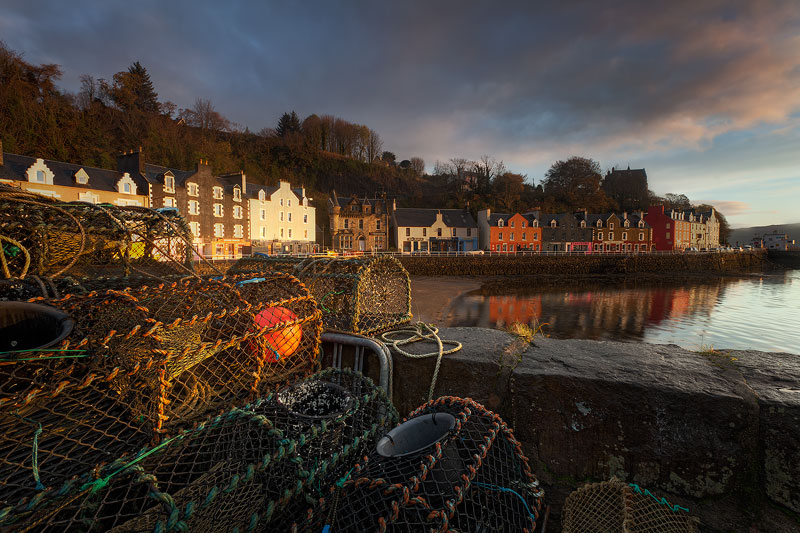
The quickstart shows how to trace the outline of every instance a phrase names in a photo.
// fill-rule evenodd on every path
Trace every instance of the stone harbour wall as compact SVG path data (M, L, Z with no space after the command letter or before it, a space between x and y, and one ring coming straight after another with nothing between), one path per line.
M455 256L403 256L399 259L410 275L429 276L447 275L468 276L491 275L585 275L638 273L721 272L746 271L761 268L767 255L761 250L748 252L726 253L641 254L633 255L483 255Z
M546 501L551 507L547 532L560 531L560 512L567 494L583 484L616 476L646 488L682 506L701 519L702 531L783 532L800 531L800 356L746 351L691 352L672 345L536 338L533 345L503 331L480 328L442 328L440 337L462 341L464 350L444 357L434 396L453 395L472 398L498 413L512 426L547 493ZM402 415L425 402L436 358L412 359L394 353L394 401ZM404 347L417 353L432 351L432 346L419 343Z

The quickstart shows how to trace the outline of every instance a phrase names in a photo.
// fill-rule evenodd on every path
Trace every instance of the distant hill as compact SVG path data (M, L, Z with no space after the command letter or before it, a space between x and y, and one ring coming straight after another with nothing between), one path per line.
M750 243L754 235L763 236L763 234L776 232L788 234L792 238L800 241L800 223L793 224L785 224L732 229L730 234L729 241L732 245L738 243L741 245Z

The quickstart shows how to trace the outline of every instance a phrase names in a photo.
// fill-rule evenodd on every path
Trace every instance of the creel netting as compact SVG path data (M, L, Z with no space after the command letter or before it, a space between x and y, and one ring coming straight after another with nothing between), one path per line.
M306 412L308 398L299 397L300 405L290 402L291 411L276 393L229 411L197 426L183 431L153 447L142 449L137 455L118 459L99 470L75 479L59 491L53 491L30 511L20 507L4 521L19 528L30 527L38 531L237 531L289 531L303 527L296 524L302 520L313 521L320 508L320 496L339 480L346 479L355 459L374 446L380 436L397 421L397 413L382 391L367 378L348 370L329 369L298 383L294 387L327 385L335 387L347 397L346 403L334 403L332 410L313 402L309 409L317 416L310 418L299 413Z
M287 272L299 278L309 289L317 301L322 312L324 327L329 330L366 335L370 335L409 322L411 318L410 278L407 272L397 259L392 257L365 257L347 258L313 257L302 258L255 256L240 259L228 270L229 274L247 273L257 275L264 272Z
M563 533L582 533L586 531L597 531L627 533L698 533L698 521L688 514L688 510L675 505L671 505L663 498L659 499L647 490L642 490L638 486L622 482L617 477L607 481L587 484L573 492L568 496L563 509Z
M385 531L404 532L435 531L471 532L478 531L534 531L541 507L543 492L529 467L520 445L501 418L470 399L443 396L424 405L412 413L406 422L391 432L379 444L385 451L401 445L401 428L409 424L426 423L429 431L442 424L440 440L421 448L392 456L375 449L355 467L340 489L334 486L324 503L325 522L306 523L310 532L327 522L335 532Z
M174 209L155 210L142 207L80 202L63 202L8 186L0 185L0 279L24 278L28 276L57 277L64 275L79 277L110 277L135 275L157 277L173 274L191 275L194 271L192 237L185 219Z
M76 323L69 335L56 345L33 351L6 351L0 355L0 476L4 481L0 497L0 510L42 497L42 487L57 491L72 477L164 439L219 412L243 404L317 370L321 318L315 303L299 280L285 274L275 273L255 281L234 277L212 280L191 279L152 287L71 295L55 300L35 300L69 314Z

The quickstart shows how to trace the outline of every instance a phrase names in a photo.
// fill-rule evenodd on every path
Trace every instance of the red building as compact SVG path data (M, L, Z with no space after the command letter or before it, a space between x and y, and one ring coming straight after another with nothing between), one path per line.
M656 251L682 251L689 247L691 242L691 220L686 220L684 212L674 210L666 211L663 205L650 207L644 219L652 229L652 241Z
M483 248L493 252L541 251L542 241L542 230L534 214L523 215L518 213L512 215L499 213L491 213L489 209L479 212L479 229L482 239L484 235L489 238L487 243L481 243Z

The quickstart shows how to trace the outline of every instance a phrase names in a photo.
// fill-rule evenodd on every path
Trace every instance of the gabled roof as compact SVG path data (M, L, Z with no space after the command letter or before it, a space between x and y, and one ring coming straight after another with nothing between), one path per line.
M447 227L466 228L471 228L476 227L476 223L471 215L468 211L460 209L436 209L414 208L399 208L395 210L395 219L398 226L411 227L430 227L436 222L437 214L441 213L443 222Z
M123 176L122 172L44 159L44 163L53 173L53 185L73 187L81 189L93 189L112 192L118 192L117 183ZM3 165L0 165L0 179L27 181L26 170L36 162L37 158L9 153L3 153ZM138 188L137 193L146 194L147 184L142 178L135 174L130 176ZM83 169L89 177L88 184L82 185L77 183L74 176L79 169Z
M385 205L385 201L384 199L348 197L337 196L329 198L329 203L333 206L338 206L341 208L346 208L352 203L360 206L367 205L371 205L376 207L380 205Z

